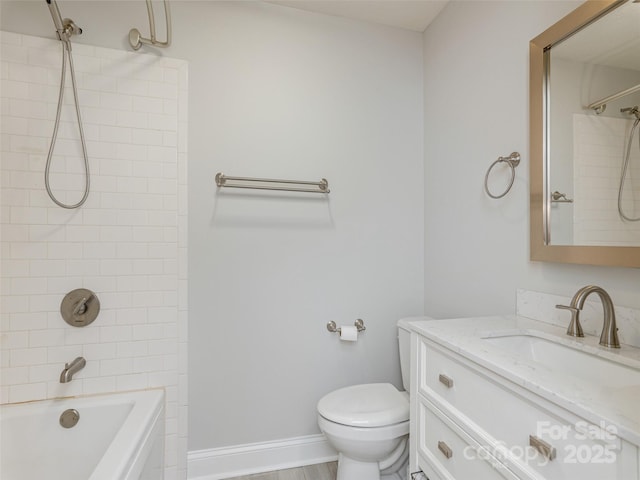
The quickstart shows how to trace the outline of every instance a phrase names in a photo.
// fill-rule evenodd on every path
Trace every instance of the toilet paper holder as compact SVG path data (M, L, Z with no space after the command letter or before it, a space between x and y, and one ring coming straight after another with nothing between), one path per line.
M337 326L336 322L334 321L330 321L326 326L328 331L334 333L341 333L341 328ZM361 319L357 319L354 323L354 325L357 329L358 333L359 333L366 330L366 327L364 325L364 321Z

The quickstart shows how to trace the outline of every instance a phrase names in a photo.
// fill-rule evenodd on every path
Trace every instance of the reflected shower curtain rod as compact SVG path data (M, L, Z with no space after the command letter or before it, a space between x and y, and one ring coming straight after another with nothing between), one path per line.
M215 177L216 183L218 187L240 188L251 189L288 191L297 192L320 193L326 194L330 193L328 182L326 179L322 178L320 182L259 178L226 176L222 172L218 172ZM318 188L296 187L288 185L295 185L314 186ZM242 182L240 183L227 183L229 182ZM280 186L271 184L281 184Z
M598 114L602 113L605 111L607 103L630 94L640 91L640 84L636 85L636 86L626 89L615 94L611 95L591 104L586 108L593 109Z

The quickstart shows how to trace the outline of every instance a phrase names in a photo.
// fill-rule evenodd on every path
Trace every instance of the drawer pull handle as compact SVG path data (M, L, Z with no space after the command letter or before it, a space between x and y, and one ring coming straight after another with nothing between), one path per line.
M556 449L546 442L536 436L530 435L529 438L529 445L537 450L541 454L550 461L556 458Z
M452 457L453 453L451 449L445 442L439 440L438 445L438 449L442 452L444 456L448 459Z
M453 386L453 379L443 374L439 374L439 379L440 383L444 384L447 388L452 388Z

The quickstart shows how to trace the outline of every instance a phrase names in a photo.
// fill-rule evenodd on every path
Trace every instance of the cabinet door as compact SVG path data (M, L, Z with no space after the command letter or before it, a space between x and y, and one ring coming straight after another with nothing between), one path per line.
M442 479L451 480L518 480L517 476L467 435L454 423L432 404L427 400L421 397L419 401L418 412L418 447L422 470L426 472L433 471Z
M638 457L637 448L617 436L614 428L605 424L598 425L578 419L556 406L553 412L539 404L543 401L531 393L516 393L506 380L498 381L498 376L481 367L471 368L465 359L454 353L433 346L424 340L418 343L418 360L419 368L418 387L419 395L426 398L496 457L522 476L523 472L549 479L612 480L638 480Z

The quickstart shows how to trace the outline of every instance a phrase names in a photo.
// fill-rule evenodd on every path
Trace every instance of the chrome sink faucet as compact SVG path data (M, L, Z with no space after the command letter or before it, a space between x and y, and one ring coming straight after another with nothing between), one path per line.
M571 321L567 330L567 335L578 337L585 337L580 322L580 311L583 309L586 299L590 294L595 293L600 297L603 307L604 316L603 323L603 327L600 338L599 344L606 347L613 348L620 348L620 344L618 339L614 305L608 293L600 287L596 286L585 286L577 291L571 301L570 306L560 305L556 305L556 308L570 310L572 315Z
M71 381L73 377L73 375L85 367L87 361L82 357L77 357L70 363L66 363L65 367L61 373L60 378L60 383L67 383Z

